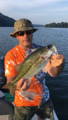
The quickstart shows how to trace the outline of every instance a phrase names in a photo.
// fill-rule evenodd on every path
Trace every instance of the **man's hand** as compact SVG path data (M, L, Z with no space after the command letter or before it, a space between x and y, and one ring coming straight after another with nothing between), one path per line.
M59 75L63 68L64 62L64 56L59 54L51 56L51 58L43 70L45 71L43 72L48 72L49 75L53 77L55 77Z
M29 80L27 79L23 79L23 78L19 80L16 86L16 89L21 90L21 91L24 90L28 89L29 85Z
M50 60L52 66L55 67L61 66L64 62L64 56L60 54L55 54L57 55L53 55Z

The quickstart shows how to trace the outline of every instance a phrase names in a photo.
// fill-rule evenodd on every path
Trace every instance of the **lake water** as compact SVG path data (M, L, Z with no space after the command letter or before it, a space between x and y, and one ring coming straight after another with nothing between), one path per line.
M33 42L37 44L42 45L55 44L57 46L59 53L63 54L65 57L65 64L63 72L57 77L55 78L51 78L51 77L47 75L47 84L50 90L52 101L53 101L56 112L59 118L59 120L68 120L68 28L52 28L38 27L38 31L35 33L34 34L33 38ZM5 55L7 51L13 47L17 44L18 44L18 41L14 38L10 37L10 34L9 36L10 32L14 31L13 30L12 26L11 28L9 27L5 27L1 28L0 26L0 49L1 53L0 53L1 55Z

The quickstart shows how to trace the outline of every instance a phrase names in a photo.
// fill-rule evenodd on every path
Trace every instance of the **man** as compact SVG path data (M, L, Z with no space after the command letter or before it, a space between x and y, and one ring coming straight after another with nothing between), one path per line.
M15 109L15 120L30 120L33 116L35 113L39 116L39 120L45 120L43 119L48 118L50 119L53 108L51 101L50 103L50 98L48 89L45 84L45 82L46 72L52 76L54 77L58 75L60 73L64 60L64 59L63 55L62 55L57 54L53 55L51 59L47 64L42 71L40 71L37 75L33 76L31 80L32 80L30 86L28 87L29 82L28 77L25 81L22 77L22 79L18 81L15 92L15 97L14 101ZM33 34L37 29L34 28L31 22L27 19L19 19L21 20L17 20L14 25L14 32L10 34L13 37L17 38L20 44L10 50L6 55L5 58L5 75L7 79L7 83L10 82L12 82L16 76L17 76L18 72L17 66L23 62L24 62L27 57L37 48L40 47L32 43L32 40ZM30 99L23 97L25 96L21 96L21 91L26 91L30 93L31 91L35 95L33 99L28 98ZM57 65L53 64L56 60L57 61L59 60L61 61L60 64Z

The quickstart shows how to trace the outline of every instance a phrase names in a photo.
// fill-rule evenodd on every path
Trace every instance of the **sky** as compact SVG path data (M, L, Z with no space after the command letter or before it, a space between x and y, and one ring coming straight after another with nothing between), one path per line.
M1 13L16 20L22 18L26 18L31 20L33 24L44 24L42 25L54 22L68 22L68 0L0 0L0 13Z

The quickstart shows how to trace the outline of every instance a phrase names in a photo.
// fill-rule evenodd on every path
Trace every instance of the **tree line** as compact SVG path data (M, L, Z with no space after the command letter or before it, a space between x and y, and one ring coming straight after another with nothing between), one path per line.
M60 23L52 23L44 25L46 27L50 27L63 28L68 28L68 23L66 22L62 22Z

